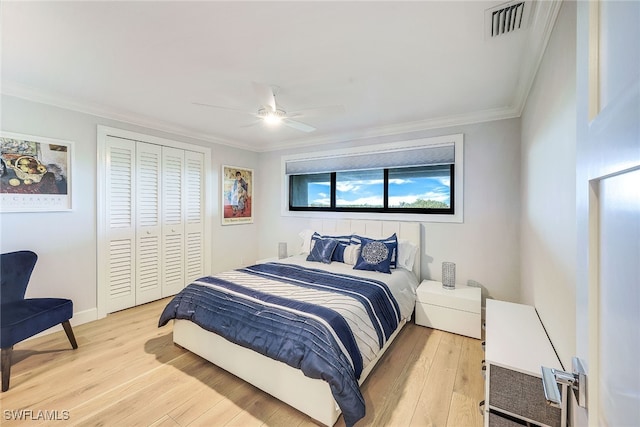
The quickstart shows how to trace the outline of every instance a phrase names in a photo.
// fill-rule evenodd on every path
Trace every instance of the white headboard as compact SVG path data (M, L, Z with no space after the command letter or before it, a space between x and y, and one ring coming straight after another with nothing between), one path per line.
M337 234L357 234L365 237L380 238L385 238L395 233L399 239L407 239L418 247L416 258L414 263L413 270L419 280L421 279L420 273L421 255L421 234L420 223L416 222L386 221L367 220L329 219L324 219L320 220L311 220L310 225L310 229L326 235Z

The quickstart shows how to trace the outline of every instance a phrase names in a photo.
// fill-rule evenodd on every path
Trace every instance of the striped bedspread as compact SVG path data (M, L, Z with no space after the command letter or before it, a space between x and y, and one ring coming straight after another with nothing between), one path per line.
M352 425L365 415L364 401L358 385L358 380L363 369L376 355L398 326L401 316L397 303L386 284L380 281L288 264L266 263L201 278L186 287L167 305L159 320L159 326L163 326L171 319L187 319L238 344L299 369L308 377L323 379L329 383L332 393L343 413L347 425Z

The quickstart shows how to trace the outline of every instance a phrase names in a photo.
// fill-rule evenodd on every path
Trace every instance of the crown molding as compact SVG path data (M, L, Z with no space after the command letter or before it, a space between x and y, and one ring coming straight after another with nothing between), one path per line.
M511 107L487 110L465 114L447 116L386 126L370 128L348 132L343 132L338 135L323 136L321 137L300 139L279 144L272 144L260 151L266 152L294 148L307 147L375 138L387 137L423 131L465 125L494 121L519 117L520 113L518 108Z
M0 90L2 94L77 112L151 129L179 136L196 139L205 142L233 147L255 152L255 148L248 145L203 133L155 119L128 111L107 108L97 104L78 101L66 96L36 89L12 82L2 82Z
M308 147L326 144L353 141L376 137L385 137L440 128L519 117L519 110L514 108L496 109L466 114L449 116L352 131L335 135L291 140L285 143L269 144L261 148L202 133L127 111L110 109L100 105L88 103L82 103L65 96L46 92L11 82L2 84L0 92L6 95L65 109L169 133L175 135L197 139L206 142L228 146L254 152L267 152L293 148Z

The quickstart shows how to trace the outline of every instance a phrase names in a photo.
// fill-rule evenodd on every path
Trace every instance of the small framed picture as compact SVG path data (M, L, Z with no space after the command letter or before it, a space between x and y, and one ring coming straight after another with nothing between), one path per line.
M72 142L42 137L0 132L0 212L24 212L67 211L72 209L72 176L73 146Z
M222 196L222 225L229 225L253 223L253 205L254 199L253 195L254 179L254 174L252 169L222 165L222 188L221 192Z

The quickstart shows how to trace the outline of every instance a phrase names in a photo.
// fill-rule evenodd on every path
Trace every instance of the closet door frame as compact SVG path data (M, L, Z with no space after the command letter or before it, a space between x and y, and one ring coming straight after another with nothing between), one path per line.
M207 147L185 143L121 129L106 126L98 125L97 130L97 198L96 202L97 212L97 287L97 310L98 318L106 317L108 313L108 272L103 260L107 259L108 249L108 238L106 204L107 190L106 182L108 174L106 145L108 136L159 145L165 147L170 147L195 152L202 153L204 157L204 166L203 199L204 211L203 236L211 236L212 226L212 219L214 215L215 187L213 182L214 178L211 166L211 149ZM211 274L211 245L209 237L203 246L204 275Z

